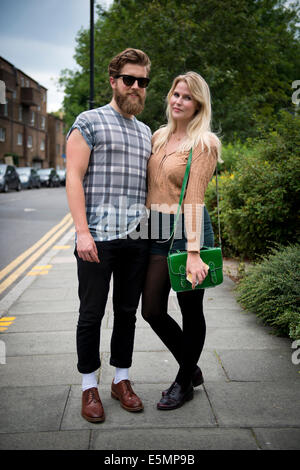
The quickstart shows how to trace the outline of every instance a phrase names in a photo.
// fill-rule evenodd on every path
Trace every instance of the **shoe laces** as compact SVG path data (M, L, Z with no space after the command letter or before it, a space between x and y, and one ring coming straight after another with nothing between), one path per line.
M177 384L176 382L173 382L169 389L167 393L170 397L171 396L175 394L175 390L174 389Z
M89 400L90 400L96 403L98 400L97 396L96 395L96 390L95 388L91 388L90 390L89 388L88 399Z

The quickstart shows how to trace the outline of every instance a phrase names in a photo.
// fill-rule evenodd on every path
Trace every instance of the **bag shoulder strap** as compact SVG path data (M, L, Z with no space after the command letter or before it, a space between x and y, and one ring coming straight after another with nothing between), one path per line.
M186 168L182 185L180 197L176 216L170 238L172 238L172 241L170 245L169 252L171 251L173 245L175 232L176 227L180 213L181 208L186 188L190 170L192 159L192 147L189 154L187 165Z
M189 155L187 164L183 181L181 191L178 207L176 217L173 226L172 232L170 236L170 240L172 237L172 241L170 245L169 252L169 254L171 250L173 245L176 227L178 221L183 200L189 176L192 159L192 147L189 154ZM219 209L219 204L218 181L218 175L217 164L216 166L216 182L217 204L218 227L219 243L220 249L221 247L221 237Z

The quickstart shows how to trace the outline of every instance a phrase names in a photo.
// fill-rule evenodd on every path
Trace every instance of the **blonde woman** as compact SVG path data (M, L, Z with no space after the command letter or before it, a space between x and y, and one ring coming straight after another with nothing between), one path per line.
M183 202L180 224L182 230L176 231L173 249L188 250L186 274L190 276L193 288L207 276L207 267L200 258L200 246L214 246L213 233L208 213L204 205L205 192L220 157L220 142L217 136L211 132L211 104L209 87L203 78L195 72L189 72L175 78L167 97L167 124L154 133L152 141L152 154L148 163L148 195L146 205L150 209L151 241L149 264L142 299L142 315L173 355L179 364L179 369L175 380L169 388L162 392L162 397L157 406L160 410L169 410L180 407L187 401L193 398L193 387L203 384L202 370L197 366L205 341L206 327L203 311L203 288L176 294L182 315L182 328L167 312L170 287L167 263L167 256L170 245L170 235L178 205L184 175L190 149L194 149L188 184Z

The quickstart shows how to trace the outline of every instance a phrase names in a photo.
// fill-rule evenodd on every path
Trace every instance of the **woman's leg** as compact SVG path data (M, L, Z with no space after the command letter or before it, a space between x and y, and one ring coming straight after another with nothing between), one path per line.
M200 290L178 293L177 296L183 319L182 322L182 329L172 317L167 314L169 293L171 288L166 257L162 255L150 255L149 264L144 288L142 298L142 315L176 359L180 367L176 380L181 385L185 386L191 382L193 374L197 367L197 363L201 354L205 340L206 328L205 319L203 313L203 300L204 290Z
M182 330L175 320L167 313L169 294L171 289L166 256L160 255L150 255L149 263L146 278L145 285L142 296L142 315L173 355L180 365L182 356Z
M184 388L188 386L191 383L192 377L204 346L206 331L206 325L203 310L203 303L204 289L196 289L198 290L177 293L178 302L181 310L183 320L182 337L182 357L179 371L175 380L178 383Z

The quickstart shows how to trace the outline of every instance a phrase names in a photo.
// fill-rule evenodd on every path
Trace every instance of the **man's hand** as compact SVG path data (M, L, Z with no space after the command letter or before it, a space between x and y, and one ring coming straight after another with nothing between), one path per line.
M100 263L100 260L99 260L97 248L94 240L90 233L88 232L89 233L77 234L77 241L76 245L78 256L85 261Z

